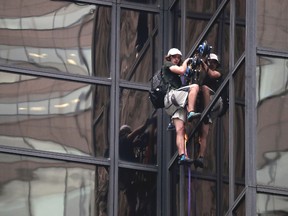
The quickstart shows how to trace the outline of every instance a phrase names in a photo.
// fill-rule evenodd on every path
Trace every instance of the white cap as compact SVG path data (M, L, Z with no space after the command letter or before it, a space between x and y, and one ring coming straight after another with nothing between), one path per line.
M216 60L219 64L218 56L216 54L212 53L210 53L209 58L211 60Z
M128 125L122 125L120 128L119 132L119 136L123 136L123 135L131 133L132 130L130 126Z
M180 50L176 48L171 48L168 52L167 56L171 56L175 55L179 54L178 55L182 56L182 54Z

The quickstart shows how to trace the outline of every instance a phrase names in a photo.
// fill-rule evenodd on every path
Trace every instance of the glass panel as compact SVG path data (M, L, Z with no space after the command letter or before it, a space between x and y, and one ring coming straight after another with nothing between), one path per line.
M81 3L81 4L68 3L67 1L55 1L43 0L32 4L30 0L23 0L18 4L13 4L8 0L4 0L0 6L1 15L0 18L0 64L26 68L36 70L41 70L57 72L92 76L93 75L110 77L109 70L110 49L110 43L111 21L110 8ZM95 48L95 56L97 60L94 73L92 54L92 47ZM93 29L97 34L93 35Z
M245 51L246 25L245 27L246 7L246 1L238 0L236 0L236 6L235 4L236 13L236 17L235 36L235 49L234 47L235 53L235 63L243 53Z
M214 182L202 180L198 180L197 178L192 178L191 180L190 189L187 180L185 183L185 188L187 188L188 192L186 193L184 197L185 205L185 215L216 215L216 196L217 198L216 191L216 185ZM188 180L188 178L184 179Z
M226 215L226 214L229 209L229 184L223 182L225 181L222 181L222 182L222 194L221 194L223 198L221 202L220 200L220 205L222 205L218 207L222 209L221 210L222 214L220 215Z
M63 215L76 216L81 215L85 216L96 215L107 215L108 180L109 176L108 170L104 167L84 164L80 164L68 162L35 158L15 155L4 154L0 154L0 165L1 169L0 176L0 184L1 188L0 199L0 215L4 216L19 215L23 216L40 215L55 215L59 216Z
M131 2L145 4L149 4L147 5L151 4L151 5L159 3L159 0L121 0L119 1L127 2Z
M245 198L246 197L242 198L239 204L236 208L237 209L233 210L233 214L231 215L236 216L241 216L245 215L246 211L245 204Z
M288 5L288 1L278 0L257 0L257 46L274 49L286 52L288 48L287 37L288 35L287 30L288 16L287 9Z
M203 172L207 172L214 173L216 172L216 154L217 150L216 148L218 147L217 142L218 141L217 136L218 129L217 128L218 123L218 119L214 119L214 116L213 119L211 118L212 123L210 124L202 124L201 128L201 132L206 131L205 134L207 131L206 144L206 148L204 160L204 165ZM199 149L198 150L197 147L197 145L199 145L199 140L196 145L195 154L196 152L196 148L197 150L197 154L194 155L194 158L198 157L198 155ZM199 136L200 136L200 134L196 134ZM205 138L203 137L201 138L203 139ZM198 146L198 148L200 148L200 146ZM202 171L199 167L198 170L200 169ZM204 142L204 141L205 140L201 141ZM199 138L200 140L200 137L198 137Z
M109 102L106 101L109 96L109 88L104 86L95 86L78 82L71 82L60 80L5 73L0 73L0 144L5 145L68 154L80 155L103 156L108 144L107 136L108 132L108 119ZM92 130L92 123L94 125Z
M185 49L186 53L190 52L196 41L199 37L203 30L206 26L207 25L207 21L193 19L187 18L186 23L186 36ZM210 45L214 44L215 40L211 37L210 36L207 40L209 44ZM215 24L212 28L211 35L214 35L215 37L215 30L217 30L217 24L216 26Z
M119 189L118 194L119 198L118 205L119 209L118 210L118 216L147 216L157 216L157 203L156 196L157 192L156 187L156 182L157 176L155 173L151 173L147 172L119 168Z
M241 21L242 19L245 19L246 15L246 1L238 0L236 0L235 3L236 14L236 18L238 21L240 17ZM244 21L246 20L242 20Z
M245 50L245 37L246 31L245 26L237 25L235 31L235 45L234 49L235 55L235 64L237 61L244 52Z
M170 205L168 205L170 213L171 216L174 215L180 215L179 206L179 172L178 165L174 165L169 171L170 184L169 186L170 190L170 194L171 194L169 202Z
M128 161L149 164L156 164L157 160L157 121L156 112L152 109L150 101L149 101L147 92L128 89L122 89L120 99L120 118L119 141L119 153L120 159Z
M173 30L171 33L172 40L172 44L171 47L174 47L180 49L181 49L181 15L182 17L181 10L181 2L183 1L176 1L172 2L175 3L172 8L171 15L172 13L172 22ZM168 52L168 49L165 53L165 56ZM168 48L169 50L170 48L170 47Z
M288 203L287 196L278 196L266 194L257 194L257 215L262 216L271 215L275 216L275 215L279 216L283 216L288 214L288 208L287 210Z
M234 85L235 101L235 105L234 128L234 160L235 168L234 166L235 172L235 180L236 184L240 182L244 183L245 181L245 64L241 64L239 69L238 69L234 75ZM237 198L239 194L238 194L235 186L235 198Z
M129 81L147 83L152 76L153 72L159 69L156 56L157 52L161 47L159 41L158 32L159 16L152 13L141 11L125 10L121 10L120 43L120 78Z
M194 1L186 1L187 11L188 12L190 13L191 11L192 13L197 12L194 15L197 13L213 13L216 9L216 1L214 0L213 1L209 0L198 0Z
M287 84L288 76L288 63L287 59L279 58L273 58L262 56L258 56L257 79L257 86L256 90L258 103L257 104L257 182L260 184L265 184L274 186L287 187L288 175L287 166L288 156L287 152L288 128L288 114L287 110L288 104L288 88Z

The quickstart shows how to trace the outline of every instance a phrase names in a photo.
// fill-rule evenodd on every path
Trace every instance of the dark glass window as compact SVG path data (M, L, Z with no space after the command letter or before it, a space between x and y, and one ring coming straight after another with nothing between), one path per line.
M234 91L235 97L234 124L233 122L234 130L234 148L235 180L236 185L241 184L245 185L245 64L241 64L239 69L236 72L234 76ZM241 191L235 190L235 200Z
M97 85L98 86L77 82L72 82L60 80L5 73L0 73L0 145L14 146L31 149L86 156L103 156L108 144L107 136L108 132L108 117L109 103L106 101L110 94L108 87Z
M185 214L183 215L216 215L216 186L215 182L211 181L200 180L196 178L192 178L190 186L187 181L184 188L187 188L187 192L184 197L185 203ZM179 203L179 200L176 202Z
M258 102L257 103L257 183L274 186L287 187L288 176L287 169L287 162L286 155L287 151L288 129L288 111L287 113L288 101L287 99L288 95L287 87L288 73L288 69L287 59L258 56L257 79L256 93Z
M213 13L216 9L216 1L207 0L203 0L201 1L187 1L186 3L187 7L187 11L200 14L201 12L202 14L209 13Z
M148 98L148 93L143 91L134 90L128 89L121 89L120 102L120 117L119 140L119 155L121 160L140 163L152 164L156 164L157 148L157 119L155 111L152 110L151 104Z
M287 14L288 1L278 0L272 0L274 1L266 0L257 0L257 45L262 47L275 49L282 51L287 51L288 47L287 38L288 34L287 32L288 12Z
M139 11L123 9L121 12L120 35L120 78L128 81L146 83L149 81L152 76L153 72L159 70L159 65L157 61L159 61L156 56L160 48L160 44L158 36L159 20L159 16L155 14L142 11Z
M0 154L0 183L1 187L0 200L0 216L17 215L42 215L49 212L49 215L63 215L76 216L81 215L85 216L96 215L107 215L108 188L109 170L103 166L99 166L44 159L35 158L23 156L4 154Z
M245 205L246 207L245 203L246 205L245 200L245 196L236 207L233 211L233 215L237 216L244 215L245 215L246 210Z
M146 172L138 170L134 170L119 168L119 189L118 194L119 198L118 203L118 216L137 216L157 216L157 202L156 198L157 193L156 184L157 175L154 173Z
M109 77L110 73L109 69L110 61L111 8L99 6L88 4L76 4L66 1L53 1L45 0L31 3L31 0L23 0L18 4L10 4L9 0L5 0L0 7L1 12L0 23L0 64L36 70L91 76L100 76ZM92 34L95 29L95 35Z

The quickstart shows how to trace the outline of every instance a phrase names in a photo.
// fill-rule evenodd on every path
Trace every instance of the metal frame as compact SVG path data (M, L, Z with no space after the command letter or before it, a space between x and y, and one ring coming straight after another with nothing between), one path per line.
M245 51L236 63L234 51L235 43L236 9L236 0L217 0L218 6L216 10L191 49L185 56L191 56L221 14L226 5L230 3L229 56L229 73L210 104L203 112L202 116L206 115L215 103L224 87L229 85L229 96L230 100L229 115L229 175L227 180L229 184L229 208L226 215L231 216L243 200L245 201L245 215L256 215L257 192L262 193L288 196L288 189L268 187L264 185L257 185L256 176L256 131L257 125L255 83L256 85L256 64L257 54L288 58L288 53L256 46L256 21L257 1L246 0L246 38ZM171 192L170 172L177 156L177 152L170 158L171 152L170 146L175 144L170 139L165 129L168 122L168 118L162 109L158 111L158 130L157 153L158 157L157 162L158 166L133 164L120 161L117 153L119 149L118 143L119 137L115 135L118 131L119 121L118 115L119 111L119 91L120 87L133 88L139 90L148 90L150 86L143 84L131 83L124 81L120 81L119 72L119 59L120 41L118 36L120 29L120 12L122 8L141 10L145 7L145 11L160 14L160 23L158 31L162 49L156 53L161 59L167 49L172 43L172 22L171 11L180 0L159 0L160 4L156 6L139 4L117 0L82 0L73 2L99 4L112 7L111 56L111 81L105 78L66 74L60 74L42 71L33 71L28 69L8 67L1 65L0 70L4 72L51 78L63 80L111 86L110 131L110 154L115 156L109 160L96 158L45 152L34 150L4 146L0 146L0 152L5 153L37 157L96 165L110 166L108 206L109 216L118 215L118 167L136 169L157 173L157 215L173 216L170 210L171 199L175 196ZM234 134L233 130L235 102L234 85L234 75L245 60L245 158L245 187L238 197L235 197L235 163ZM221 180L223 159L218 156L222 154L222 149L220 145L217 150L216 176L205 176L198 173L192 173L196 178L216 181L217 198L216 202L217 210L217 215L221 215L222 185L223 180ZM181 5L181 49L185 50L186 0L182 0ZM179 168L180 182L180 204L180 216L184 216L184 183L185 178L184 167ZM192 132L192 137L203 120L202 117Z
M246 75L245 84L245 124L245 156L248 160L245 160L245 183L247 187L245 203L246 207L246 215L256 215L256 165L255 161L256 151L256 108L256 92L254 88L256 81L256 30L256 1L246 0L246 41L245 48L246 56L245 63L246 61L245 68Z

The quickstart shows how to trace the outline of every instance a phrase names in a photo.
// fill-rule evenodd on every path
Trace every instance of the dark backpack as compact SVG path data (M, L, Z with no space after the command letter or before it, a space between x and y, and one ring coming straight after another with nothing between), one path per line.
M164 98L168 90L169 84L164 80L162 70L158 71L157 71L155 75L152 77L151 82L151 88L149 92L149 98L152 103L153 107L156 109L160 108L164 108Z

